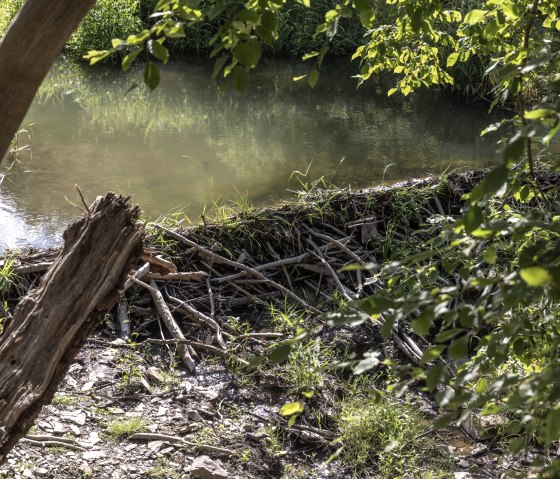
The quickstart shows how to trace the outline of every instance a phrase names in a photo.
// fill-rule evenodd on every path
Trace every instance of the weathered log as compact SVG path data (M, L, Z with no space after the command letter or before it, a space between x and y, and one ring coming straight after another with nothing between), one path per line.
M140 212L138 207L131 208L127 199L110 192L104 197L99 197L89 210L89 215L69 227L64 234L65 244L59 256L36 288L21 300L0 341L0 464L5 461L7 453L32 425L44 404L49 402L81 346L93 328L100 323L106 313L119 298L118 289L141 253L143 228L137 221Z

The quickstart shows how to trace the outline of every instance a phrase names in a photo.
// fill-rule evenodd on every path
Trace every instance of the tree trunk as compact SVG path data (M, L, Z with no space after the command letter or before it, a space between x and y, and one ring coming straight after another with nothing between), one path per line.
M38 88L66 42L90 8L94 5L95 0L26 0L21 9L10 25L0 44L0 91L2 96L0 103L0 162L10 147L11 141L21 124Z
M130 207L127 199L110 192L104 197L99 197L89 210L88 216L70 226L64 233L65 246L37 288L21 300L0 341L0 465L5 461L7 453L32 425L43 404L49 402L85 339L94 327L98 325L118 297L118 286L122 287L126 274L136 262L142 247L142 226L138 223L139 209Z

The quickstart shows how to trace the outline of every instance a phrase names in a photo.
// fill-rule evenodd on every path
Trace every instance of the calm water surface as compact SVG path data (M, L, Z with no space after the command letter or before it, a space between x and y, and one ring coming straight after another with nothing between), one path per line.
M307 66L285 60L267 61L253 77L251 90L245 95L217 90L210 80L211 65L201 60L167 66L160 87L150 94L141 83L141 71L124 74L103 69L57 64L41 89L25 121L32 136L20 135L20 146L31 146L10 169L0 168L0 249L25 245L45 246L59 243L61 230L81 213L72 203L80 203L74 185L78 183L88 202L110 190L131 195L151 219L182 208L193 221L214 203L247 195L255 205L293 196L291 191L322 176L340 186L360 187L387 181L440 173L449 168L487 166L497 161L493 138L480 138L479 131L491 122L484 105L475 105L444 95L424 94L407 99L388 97L374 81L356 90L353 67L345 62L327 67L314 91L290 79L305 72ZM307 176L293 175L294 171L307 172ZM136 81L140 86L129 91Z

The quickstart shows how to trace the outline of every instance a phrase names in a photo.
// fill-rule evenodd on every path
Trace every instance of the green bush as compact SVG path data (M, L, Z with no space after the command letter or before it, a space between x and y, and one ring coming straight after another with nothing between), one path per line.
M110 47L112 38L124 38L142 29L142 22L140 16L140 9L138 0L98 0L92 9L86 16L78 28L71 36L66 46L65 51L74 57L81 57L91 50Z
M138 0L98 0L66 44L65 51L69 56L80 58L90 50L110 47L112 38L125 38L129 35L136 33L143 27L140 5ZM0 5L0 32L4 34L12 19L17 13L23 4L23 0L1 0Z

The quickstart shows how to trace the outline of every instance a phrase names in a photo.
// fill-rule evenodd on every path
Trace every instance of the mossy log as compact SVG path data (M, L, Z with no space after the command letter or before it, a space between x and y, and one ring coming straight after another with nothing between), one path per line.
M97 326L118 298L118 287L123 285L126 275L141 253L143 229L138 222L139 208L129 206L128 199L109 192L105 197L98 197L84 218L70 226L64 233L65 246L38 286L20 301L13 317L0 338L0 464L4 462L9 451L32 425L43 405L49 402L81 346L93 328Z

